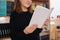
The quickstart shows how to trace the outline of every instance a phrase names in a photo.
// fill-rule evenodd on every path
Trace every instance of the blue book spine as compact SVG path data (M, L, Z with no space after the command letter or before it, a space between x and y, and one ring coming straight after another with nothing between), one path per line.
M7 9L6 5L7 7L7 3L6 0L0 0L0 16L6 16L7 12L7 10L5 9Z

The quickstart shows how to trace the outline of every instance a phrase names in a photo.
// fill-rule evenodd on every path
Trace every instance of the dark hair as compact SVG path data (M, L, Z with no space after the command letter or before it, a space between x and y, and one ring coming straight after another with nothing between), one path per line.
M14 0L14 10L19 13L22 12L20 0ZM32 11L31 5L28 9L29 12L33 12Z

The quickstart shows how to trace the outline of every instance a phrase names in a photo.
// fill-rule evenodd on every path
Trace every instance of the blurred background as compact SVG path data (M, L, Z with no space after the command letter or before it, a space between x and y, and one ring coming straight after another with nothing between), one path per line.
M32 9L33 12L37 4L38 5L45 7L49 9L52 9L53 7L53 10L50 16L50 21L47 27L48 28L46 28L40 33L41 39L42 40L60 40L60 33L59 35L60 31L60 28L59 30L60 26L60 4L59 6L60 0L31 0L33 1L32 6L33 11ZM9 29L8 25L10 21L10 17L11 13L13 10L14 0L0 0L0 40L11 40L9 33L10 33L10 27ZM58 35L57 36L57 34L58 34Z

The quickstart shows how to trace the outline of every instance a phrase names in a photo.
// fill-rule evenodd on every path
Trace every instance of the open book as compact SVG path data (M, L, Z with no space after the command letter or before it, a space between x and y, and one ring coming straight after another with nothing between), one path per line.
M31 20L29 25L34 24L38 24L38 28L41 28L44 23L46 20L47 19L48 19L52 11L52 9L50 10L44 7L37 5L32 16Z

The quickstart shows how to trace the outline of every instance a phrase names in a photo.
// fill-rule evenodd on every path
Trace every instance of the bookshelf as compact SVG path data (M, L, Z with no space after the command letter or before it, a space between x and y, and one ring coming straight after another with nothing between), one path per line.
M41 6L45 7L49 9L50 7L50 0L33 0L32 6L40 5ZM34 11L35 6L33 9Z

